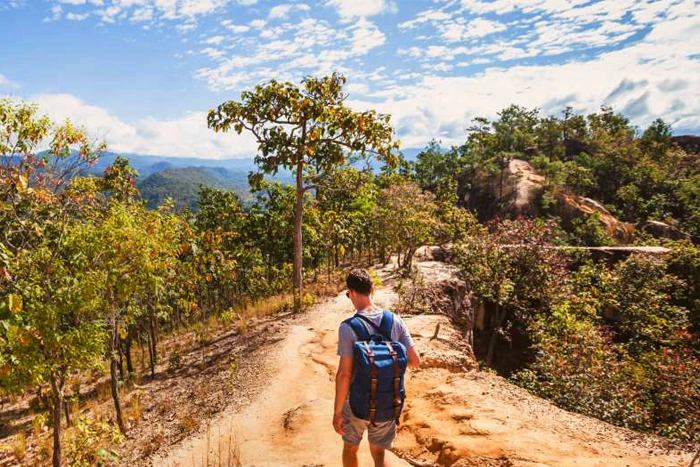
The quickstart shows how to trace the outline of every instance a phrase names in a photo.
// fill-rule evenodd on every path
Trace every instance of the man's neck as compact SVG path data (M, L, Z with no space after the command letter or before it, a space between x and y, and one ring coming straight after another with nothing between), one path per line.
M357 311L360 312L369 312L375 309L376 305L370 300L368 300L368 302L360 306L358 306Z

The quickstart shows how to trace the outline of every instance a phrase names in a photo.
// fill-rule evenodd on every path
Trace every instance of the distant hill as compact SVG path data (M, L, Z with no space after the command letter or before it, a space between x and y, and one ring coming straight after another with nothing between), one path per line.
M245 201L250 199L247 181L245 174L231 174L225 173L226 169L213 170L207 167L183 167L164 170L153 173L140 181L137 186L141 193L141 198L147 200L148 208L156 208L168 197L173 199L177 210L188 208L196 212L198 208L197 203L197 195L200 184L216 188L236 191Z
M142 198L148 200L148 207L155 208L169 196L175 200L177 209L188 207L195 211L198 188L200 184L222 189L229 189L237 192L245 204L249 204L253 198L249 191L248 173L258 169L253 158L231 159L211 159L195 157L173 157L123 153L105 152L93 166L84 168L83 175L91 174L101 176L106 168L113 164L116 158L120 156L129 159L131 165L139 174L138 185ZM292 173L287 170L280 170L277 174L266 178L289 184L295 182ZM415 148L408 148L401 150L408 161L413 161L421 149ZM370 164L375 171L379 170L382 164L372 158ZM360 161L351 165L358 169L364 168L364 162Z

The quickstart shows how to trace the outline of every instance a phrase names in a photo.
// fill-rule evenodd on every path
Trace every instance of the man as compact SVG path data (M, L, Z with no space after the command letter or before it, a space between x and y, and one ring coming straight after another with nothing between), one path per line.
M343 457L343 467L353 467L358 466L357 451L365 429L367 429L370 451L376 467L388 467L389 464L385 458L385 450L391 448L396 434L396 424L394 420L377 423L373 425L368 421L355 416L351 410L348 398L353 374L354 345L358 338L349 324L341 323L339 330L339 340L337 354L340 358L336 379L336 387L333 425L336 432L342 436L344 443ZM373 291L373 284L369 272L364 269L356 269L351 271L346 280L347 288L346 296L351 300L356 310L379 326L383 311L374 304L371 298ZM393 341L400 342L407 348L408 368L419 368L420 358L405 324L401 318L395 315L391 335Z

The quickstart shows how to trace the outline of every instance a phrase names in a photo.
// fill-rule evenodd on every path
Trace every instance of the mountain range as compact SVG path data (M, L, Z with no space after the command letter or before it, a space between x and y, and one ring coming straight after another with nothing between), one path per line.
M236 191L245 205L251 203L253 198L249 190L248 173L258 170L253 158L229 159L211 159L196 157L180 157L160 156L125 153L104 152L94 165L85 170L85 174L102 175L105 169L114 163L115 159L120 156L129 159L131 165L138 173L137 186L143 199L147 200L149 207L155 208L167 198L172 198L178 210L186 208L197 211L197 194L200 184L217 188ZM266 177L283 183L293 183L292 171L281 170L275 175ZM406 160L414 160L421 149L415 148L401 150ZM373 169L377 170L382 166L374 160ZM363 167L363 161L352 164L357 168Z

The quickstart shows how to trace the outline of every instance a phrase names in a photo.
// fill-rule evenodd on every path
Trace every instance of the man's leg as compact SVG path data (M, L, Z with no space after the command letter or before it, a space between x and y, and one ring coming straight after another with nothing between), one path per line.
M343 463L343 467L358 467L358 459L357 454L359 445L352 445L344 443L342 459Z
M374 461L375 467L390 467L390 464L388 460L385 455L385 449L370 443L369 445L371 454Z

